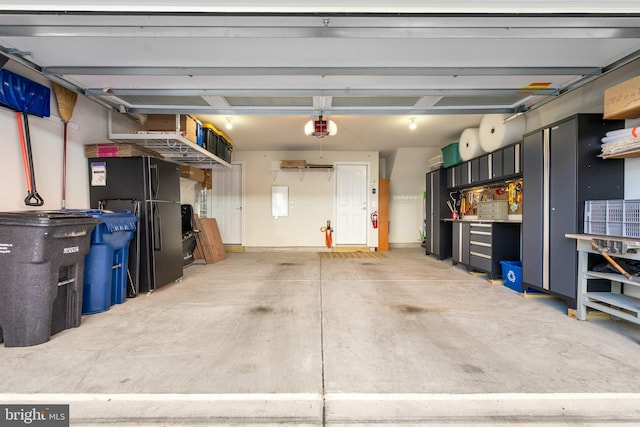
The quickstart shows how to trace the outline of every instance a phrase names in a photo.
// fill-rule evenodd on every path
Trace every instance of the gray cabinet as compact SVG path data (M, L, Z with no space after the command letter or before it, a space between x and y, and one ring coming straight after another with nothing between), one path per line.
M469 161L467 161L447 169L446 170L446 187L450 189L455 188L467 186L471 183L471 165Z
M453 223L452 230L452 262L454 265L459 263L465 265L469 265L469 237L470 223L468 222L457 221Z
M443 220L450 217L450 211L446 204L448 197L448 192L445 185L446 177L446 170L441 168L426 174L425 221L425 253L428 255L434 255L439 259L444 259L451 256L451 223Z
M596 156L600 153L600 139L607 131L622 128L623 121L603 121L600 114L584 114L574 116L526 135L523 144L523 200L523 285L545 291L565 298L570 306L575 307L577 283L577 257L574 243L564 235L583 232L584 204L585 200L624 199L624 160L604 160Z
M470 162L465 162L458 165L454 166L454 172L455 180L454 187L459 187L468 185L471 181L470 172Z
M491 154L487 154L480 157L470 160L471 176L471 184L477 184L482 183L488 181L490 177L489 175L491 159Z
M506 147L501 148L493 152L470 160L455 166L447 169L446 184L449 189L479 185L516 177L521 175L521 143L517 143Z
M491 180L497 180L521 175L521 163L520 159L521 143L515 144L502 148L491 153Z
M521 160L520 156L521 144L519 143L501 149L503 156L502 177L508 177L521 174L520 160Z
M520 224L511 222L472 222L459 221L454 224L453 233L453 252L452 259L454 264L458 263L463 264L472 269L487 272L492 280L501 277L501 266L500 261L507 260L514 261L520 259Z

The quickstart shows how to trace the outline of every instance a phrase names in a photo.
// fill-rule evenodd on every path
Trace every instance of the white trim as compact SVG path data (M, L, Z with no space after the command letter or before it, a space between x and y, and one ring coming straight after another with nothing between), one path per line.
M255 1L237 0L231 4L227 1L195 0L185 0L178 5L172 0L157 1L139 0L133 4L129 1L115 0L108 2L101 0L71 2L52 4L47 1L34 1L16 2L3 5L3 10L24 11L38 11L141 12L243 12L266 13L424 13L476 13L480 14L493 13L611 13L618 12L631 13L640 11L637 1L630 0L604 1L557 1L547 0L508 2L503 1L488 3L484 1L470 0L454 2L441 0L426 2L417 6L415 1L401 0L391 4L387 1L375 0L365 3L353 1L326 0L322 3L294 0L282 0L274 4L266 5Z

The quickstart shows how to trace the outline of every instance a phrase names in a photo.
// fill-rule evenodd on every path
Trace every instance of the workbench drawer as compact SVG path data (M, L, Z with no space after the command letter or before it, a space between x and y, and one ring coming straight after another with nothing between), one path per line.
M479 243L483 245L487 245L490 247L492 242L492 238L491 234L484 234L474 233L474 230L471 230L470 235L470 243L472 244L475 242Z
M484 271L491 272L492 270L492 262L491 258L485 258L486 255L472 249L469 259L469 265L476 268Z
M488 257L492 257L492 247L489 245L484 243L480 243L471 241L469 247L469 251L472 252L476 252L484 255Z

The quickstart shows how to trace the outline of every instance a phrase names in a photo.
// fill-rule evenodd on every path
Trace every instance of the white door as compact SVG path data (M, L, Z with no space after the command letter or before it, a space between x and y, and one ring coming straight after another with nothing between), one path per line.
M335 241L337 245L367 245L367 227L368 223L367 212L367 164L338 164L336 167L336 208Z
M232 164L232 168L219 167L213 168L212 180L211 217L216 218L221 237L224 244L235 245L242 245L242 239L242 164Z

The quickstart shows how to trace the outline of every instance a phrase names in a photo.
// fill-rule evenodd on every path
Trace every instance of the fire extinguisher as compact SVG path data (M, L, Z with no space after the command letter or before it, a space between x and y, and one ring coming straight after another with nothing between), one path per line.
M374 211L371 215L371 219L374 230L378 228L378 215L377 211Z

